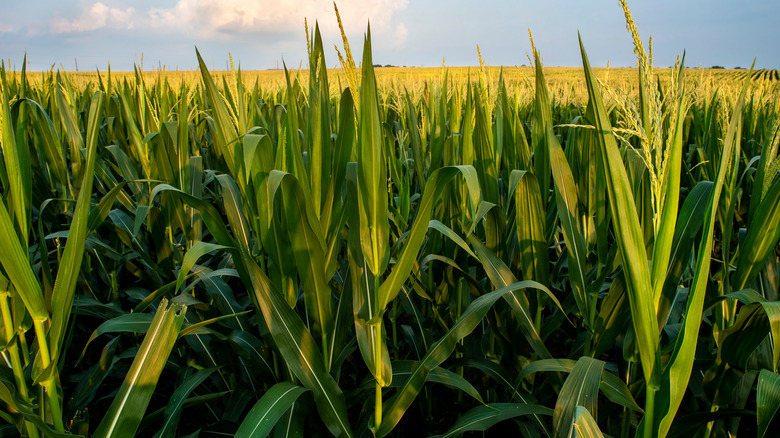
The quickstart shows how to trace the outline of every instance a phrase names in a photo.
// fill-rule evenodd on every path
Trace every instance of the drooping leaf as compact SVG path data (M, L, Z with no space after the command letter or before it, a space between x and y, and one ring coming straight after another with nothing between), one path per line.
M442 338L430 347L425 356L421 359L404 385L385 406L381 425L375 433L379 437L385 436L393 429L419 393L428 374L434 368L443 362L454 350L456 343L475 329L496 301L506 295L522 289L530 288L545 289L541 284L531 281L521 281L482 296L473 301L465 310L459 319Z
M236 432L235 436L243 438L261 437L268 436L279 419L288 411L298 398L302 394L307 391L306 389L288 382L280 382L271 387L252 408L244 419Z
M178 386L170 398L165 410L164 421L162 426L155 436L157 438L166 438L175 436L176 431L181 413L185 402L194 389L195 389L209 377L209 376L218 369L213 367L198 371L188 378Z
M502 421L520 416L531 415L552 415L553 411L550 409L542 406L531 404L496 403L474 407L464 414L460 416L453 426L444 434L431 437L442 438L455 437L459 436L468 431L487 431L496 424Z

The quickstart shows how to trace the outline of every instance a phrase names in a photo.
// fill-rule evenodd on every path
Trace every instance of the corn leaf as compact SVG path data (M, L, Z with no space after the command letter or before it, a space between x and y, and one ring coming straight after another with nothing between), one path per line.
M225 246L213 244L205 242L196 242L185 254L182 261L181 267L177 276L176 284L174 294L178 293L185 280L198 259L209 253L220 250L227 249Z
M236 437L247 438L268 436L277 422L292 406L301 394L306 393L306 389L288 382L280 382L271 387L263 396L252 408L242 422L235 434Z
M654 388L659 385L660 367L658 328L655 303L652 296L651 280L644 243L644 239L631 188L625 168L613 134L607 111L595 76L591 68L581 40L580 45L587 86L594 118L592 122L597 130L602 162L607 181L608 196L615 232L615 237L618 245L627 287L632 319L638 345L646 384Z
M275 170L269 174L268 188L270 205L275 205L274 201L278 193L282 201L287 227L292 246L292 250L304 290L304 297L308 310L313 318L318 324L323 336L329 336L333 328L333 322L331 298L331 292L324 270L327 265L325 254L325 240L313 206L306 199L300 183L295 177L288 173Z
M424 241L433 209L442 192L449 182L459 174L463 176L466 185L469 191L469 205L473 208L479 204L480 196L477 179L477 175L474 168L470 166L449 166L438 169L431 174L426 183L426 187L418 207L418 212L401 253L397 256L397 261L392 270L380 287L379 294L379 309L383 310L387 304L395 298L409 274L417 257L418 252Z
M170 398L164 412L164 421L162 426L155 436L155 438L167 438L174 437L179 421L180 415L186 401L190 394L214 372L218 369L215 366L198 371L189 377L178 386Z
M543 358L552 358L535 326L533 317L530 313L530 302L524 294L514 293L505 296L517 319L524 336L536 353ZM501 289L516 283L517 279L512 273L510 269L483 244L472 235L469 240L480 260L490 280L495 287ZM553 300L557 302L556 297L549 293Z
M174 304L168 305L167 300L163 299L161 303L127 374L119 390L107 412L94 434L97 437L133 437L143 417L156 385L173 347L186 312L186 306Z
M76 283L81 267L88 230L89 214L92 192L92 186L96 157L98 153L97 147L104 97L101 92L96 92L91 101L87 130L87 160L79 195L64 252L59 268L52 294L52 310L51 327L49 331L49 345L52 361L56 363L73 306Z
M604 437L595 420L587 409L581 406L578 406L575 411L574 421L573 426L575 434L574 436L580 438L602 438Z
M702 310L706 291L714 237L714 230L720 197L728 167L736 164L731 162L734 151L739 145L741 130L742 109L749 84L749 75L748 75L732 113L728 130L725 138L717 175L710 196L704 219L701 241L699 246L693 278L680 334L676 337L671 358L663 372L661 388L655 399L656 409L653 432L662 437L667 434L687 388L691 373L702 319ZM639 431L643 430L643 424L640 424Z
M389 232L387 180L387 170L385 162L379 107L371 50L371 35L369 27L364 42L360 96L360 101L358 141L358 201L361 225L359 231L361 236L360 240L366 265L374 276L380 276L386 268L390 254L387 239Z
M570 437L577 408L583 407L592 415L597 416L598 389L605 362L585 356L584 355L577 361L563 385L558 396L553 417L554 430L558 437Z
M322 355L318 349L312 336L296 313L292 310L278 291L274 289L268 278L259 267L248 255L244 254L241 261L247 268L256 299L276 344L290 369L305 386L312 391L319 413L330 431L336 436L353 436L348 421L344 397L335 380L326 370Z
M740 245L740 250L736 257L737 268L732 280L732 290L741 290L748 286L765 266L767 258L773 251L780 238L780 179L777 178L761 201L753 216L744 240Z
M552 415L552 410L543 406L532 404L494 403L473 408L458 418L454 425L445 433L441 435L435 435L430 438L442 438L455 437L459 436L468 431L487 431L489 428L502 421L522 416L531 415Z
M558 215L566 244L568 256L569 278L573 286L575 299L578 308L588 324L592 324L592 311L589 305L593 299L587 294L585 275L587 250L584 237L578 225L577 193L573 176L565 155L557 139L549 126L546 135L548 147L548 156L552 171Z
M514 190L516 214L515 218L518 242L524 279L537 281L549 286L549 259L544 227L545 214L544 205L537 180L533 174L525 171L513 170L510 174L510 199Z
M759 371L756 400L757 410L758 437L764 437L768 430L770 424L780 406L780 376L765 369Z
M390 433L422 389L423 384L431 370L440 365L453 352L458 341L472 332L480 323L495 302L506 295L527 288L546 289L541 284L531 281L521 281L482 296L473 301L447 333L434 344L430 348L419 362L404 385L384 407L383 418L382 422L375 434L380 438Z

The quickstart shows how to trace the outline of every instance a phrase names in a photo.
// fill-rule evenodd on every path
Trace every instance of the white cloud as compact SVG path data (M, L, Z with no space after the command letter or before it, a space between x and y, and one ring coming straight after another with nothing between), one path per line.
M83 32L92 31L106 27L118 29L131 29L135 27L136 12L133 8L122 9L110 7L101 2L96 2L87 9L82 10L81 14L78 18L71 20L61 18L54 21L51 27L53 33L59 34L64 33Z
M317 19L322 32L338 36L338 26L331 0L292 0L288 1L268 0L179 0L171 7L155 7L140 11L131 8L123 9L109 6L101 2L89 4L82 8L80 16L74 19L60 18L51 23L53 33L87 32L103 28L124 29L140 29L155 33L194 36L208 38L230 39L238 35L250 33L265 34L303 32L304 17L312 27ZM399 46L405 40L407 32L404 24L395 19L397 13L407 7L409 0L340 0L337 4L346 33L352 34L364 31L370 19L372 33L393 41L393 46Z
M395 27L394 39L392 43L393 47L400 48L404 47L405 42L408 35L408 31L404 23L400 23Z
M8 24L0 22L0 34L13 32L12 31L14 30L14 27Z
M322 29L335 30L337 26L332 3L326 0L297 0L281 2L277 0L227 0L216 2L212 0L180 0L171 8L154 8L147 11L152 25L177 29L187 29L202 34L210 34L217 33L228 34L252 32L279 32L302 28L304 18L308 18L310 23L319 20ZM339 9L346 31L353 32L365 28L367 21L371 19L372 27L383 30L391 30L393 15L407 6L409 0L341 0L339 4Z

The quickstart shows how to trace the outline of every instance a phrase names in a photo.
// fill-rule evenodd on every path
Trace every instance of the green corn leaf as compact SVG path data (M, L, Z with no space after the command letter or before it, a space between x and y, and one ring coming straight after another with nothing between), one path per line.
M189 187L191 178L195 175L191 172L190 163L189 138L188 134L189 126L189 118L188 107L190 103L189 92L189 84L182 80L179 93L181 97L176 105L176 109L178 116L177 121L176 148L176 152L180 185L181 190Z
M325 241L313 205L307 200L299 182L294 176L288 173L275 170L270 173L268 180L269 205L274 205L277 194L281 197L293 254L304 289L304 297L309 313L318 324L322 333L323 337L327 337L333 329L333 322L331 298L331 292L324 270L327 264L325 257Z
M9 279L14 285L16 291L24 303L25 307L33 319L39 321L44 321L49 318L49 314L45 307L43 294L39 283L32 270L28 256L20 242L8 211L0 199L0 241L4 242L4 250L0 252L0 261Z
M243 169L245 179L244 183L248 184L257 171L266 172L270 167L264 163L274 161L272 160L262 160L266 157L262 152L271 152L269 147L265 146L264 142L270 141L269 136L262 134L246 134L243 138L243 163L240 164ZM260 168L255 168L255 159L260 159ZM260 182L258 177L258 184Z
M701 242L698 249L695 268L680 334L676 337L671 358L663 372L661 388L655 398L656 412L654 419L653 433L661 437L666 436L685 393L690 378L703 315L702 313L708 280L718 206L729 165L737 165L730 162L739 146L741 131L742 110L750 81L748 76L745 81L738 99L734 106L727 134L724 140L723 150L704 218ZM643 432L644 418L638 430Z
M17 118L18 132L15 132L12 110L9 106L8 86L5 75L3 75L0 108L0 119L2 123L0 130L0 140L3 146L2 153L6 168L5 173L8 180L7 187L4 187L6 200L14 218L14 222L18 229L19 234L17 239L27 247L28 232L29 224L31 192L31 182L32 174L29 147L25 144L19 144L24 138L26 127L26 123L21 115Z
M585 277L587 249L583 234L578 225L577 193L574 178L565 155L550 125L546 134L548 149L548 156L552 171L558 215L566 244L568 256L569 280L572 284L576 303L587 324L592 325L594 316L590 304L593 299L587 294Z
M552 415L553 411L550 409L539 405L531 404L494 403L473 408L458 418L454 425L445 433L441 435L435 435L430 438L442 438L457 437L468 431L486 432L493 426L499 422L521 416L534 415Z
M93 364L85 376L77 385L71 393L71 398L68 404L73 408L78 409L82 409L88 405L95 397L101 384L113 369L114 361L119 343L120 337L115 337L106 343L102 350L98 361Z
M499 193L498 183L499 175L498 167L500 163L500 153L492 137L490 109L483 103L481 93L475 93L474 103L475 109L475 120L473 138L474 164L479 180L483 200L498 206L502 204ZM483 223L485 231L485 244L490 250L499 255L503 254L505 240L504 231L507 222L501 208L487 210Z
M338 303L333 316L334 325L327 350L329 355L326 358L326 363L332 374L336 376L340 375L340 366L342 362L336 362L337 358L347 359L342 353L349 351L350 339L351 333L349 329L353 324L353 317L352 313L353 303L353 295L350 291L351 287L349 283L351 279L349 276L345 281L344 287L338 299Z
M23 101L32 112L32 117L34 121L33 126L40 137L42 141L42 153L44 154L46 162L55 179L53 188L64 198L69 193L70 185L65 160L62 154L62 147L59 136L49 115L43 107L36 101L29 99L23 99Z
M159 307L130 368L114 400L96 430L94 436L102 438L115 437L133 437L142 419L155 388L160 375L172 350L186 312L186 306L174 304L168 306L167 300L163 299Z
M342 392L333 378L326 370L322 356L312 336L299 317L287 304L280 292L275 289L265 274L248 255L242 255L242 261L249 271L249 276L257 302L279 350L292 371L305 387L312 391L319 413L332 434L339 436L352 436L347 417L346 406Z
M7 406L10 411L22 417L27 424L33 425L45 436L53 438L76 438L76 436L68 433L58 432L52 429L50 425L45 423L41 418L36 411L37 406L26 403L19 396L12 372L9 368L4 367L0 372L0 398ZM10 424L15 423L12 416ZM5 411L2 412L7 415Z
M606 351L613 347L615 341L619 335L625 333L626 324L630 315L628 300L625 282L622 275L617 275L610 286L607 295L600 302L599 312L596 316L594 327L593 343L594 349L594 356L598 357Z
M540 191L543 195L547 194L550 188L552 164L549 154L549 135L553 135L551 130L553 125L550 99L544 74L543 66L539 55L534 46L533 52L534 60L535 85L534 114L531 132L531 136L533 145L533 171L539 183Z
M573 427L575 432L574 436L578 438L603 438L604 436L599 428L597 423L588 410L582 406L578 406L575 411Z
M637 412L642 412L626 384L615 375L607 371L602 371L599 385L599 389L609 400L622 406L633 410ZM519 382L530 374L538 372L558 372L571 373L576 365L578 361L571 359L541 359L532 362L524 367L517 380Z
M16 140L9 106L8 85L4 74L2 75L3 87L0 105L0 121L1 125L0 140L4 162L6 167L4 175L8 178L5 203L0 198L0 241L4 242L4 250L0 252L0 262L33 319L41 322L49 318L45 305L41 287L31 268L27 253L28 225L27 221L29 196L26 195L22 165L19 149Z
M646 384L653 388L658 387L661 369L656 308L651 289L651 280L644 243L644 238L629 180L616 142L598 83L591 68L583 45L580 38L580 47L591 106L593 110L594 124L598 133L598 142L601 149L602 166L606 175L609 203L627 287L632 319L640 354Z
M114 186L101 200L96 207L89 212L87 228L87 235L88 235L95 231L107 217L115 200L122 194L122 189L128 184L124 181Z
M461 365L478 369L498 382L503 387L510 391L513 399L525 405L535 404L536 399L518 388L516 388L512 381L516 377L501 365L487 359L473 358L455 359L452 364L454 366ZM544 433L545 437L550 435L547 425L538 414L533 415L535 423Z
M177 294L191 270L199 258L207 254L215 251L227 249L227 247L200 241L194 244L185 254L182 261L181 267L177 276L176 284L174 294Z
M345 182L347 171L347 166L353 153L356 137L355 110L350 89L345 89L342 93L338 108L339 118L338 132L335 139L332 166L332 180L329 186L324 211L321 217L322 228L327 231L327 238L335 240L337 236L337 232L342 224L332 218L343 212L344 207L341 201L342 188Z
M271 387L252 408L244 419L236 432L235 436L243 438L261 437L268 436L278 421L292 406L301 394L305 393L307 389L288 382L280 382Z
M307 413L308 406L302 402L300 404L296 401L291 406L282 416L277 422L270 436L274 438L305 438L304 432L306 426L306 422L302 420Z
M152 323L154 316L147 313L129 313L115 317L104 322L94 330L88 339L81 355L83 357L89 345L99 336L106 333L146 333Z
M89 345L98 337L103 334L110 333L147 333L149 328L153 321L153 315L146 313L139 313L140 311L133 312L135 313L124 314L108 320L104 322L94 330L88 339L79 359L83 358ZM194 324L186 324L178 333L179 338L180 337L195 333L201 328L221 320L233 318L249 313L249 310L244 312L222 315ZM171 286L166 290L172 290Z
M441 339L431 346L425 356L421 359L404 385L384 407L383 418L382 422L375 434L380 438L390 433L422 389L423 384L431 370L440 365L453 352L458 341L465 337L477 327L495 302L506 295L527 288L546 289L541 284L531 281L521 281L482 296L473 301L465 310L459 319Z
M577 360L577 361L563 385L558 396L553 417L554 429L558 437L566 437L570 436L574 421L576 409L583 406L592 415L597 415L598 390L605 362L585 356Z
M234 330L227 338L233 350L253 368L258 371L255 373L266 372L270 376L274 376L274 370L263 355L260 348L262 344L260 340L247 331L241 330ZM276 382L275 376L272 381Z
M331 134L331 116L327 70L319 27L316 25L314 34L315 50L310 58L310 71L317 73L309 75L309 94L310 100L308 108L307 147L309 162L309 184L312 190L312 199L314 210L319 214L323 209L331 180L331 163L332 159Z
M666 322L668 315L678 291L678 287L693 250L693 244L696 237L701 228L704 218L713 184L709 181L702 181L693 188L684 201L680 210L673 240L673 245L664 287L658 303L658 314L659 330Z
M425 160L422 141L418 127L417 114L417 108L413 102L411 96L407 88L405 91L405 96L407 107L406 115L408 119L407 124L409 132L410 146L413 157L413 165L416 179L421 191L425 188Z
M64 251L52 293L52 311L51 326L49 332L49 345L52 362L57 363L65 332L73 306L76 283L81 267L88 231L89 213L91 202L92 186L96 157L98 153L97 148L98 138L104 103L104 97L101 92L96 92L91 101L87 130L86 144L87 148L87 161L77 203L75 209Z
M235 180L226 174L215 177L222 189L223 207L236 239L240 245L240 249L244 252L250 251L250 243L252 239L252 232L244 212L242 201L242 196Z
M543 358L552 358L551 354L547 349L534 323L534 319L530 312L530 302L524 294L517 293L505 296L505 300L508 302L516 317L526 339L537 354ZM517 282L517 280L509 268L484 245L478 239L471 235L469 240L480 260L489 278L495 287L500 288L506 287ZM560 306L553 294L548 292L554 301Z
M776 179L756 209L744 240L740 245L740 250L736 256L737 271L732 278L732 290L741 290L748 286L765 266L767 258L773 251L780 238L780 179Z
M483 199L494 204L499 204L498 182L498 164L495 160L495 153L490 124L490 119L489 110L486 105L482 100L482 93L476 91L473 95L474 99L475 117L473 137L474 166L478 175L480 187L482 191Z
M228 168L233 175L237 175L235 167L235 161L232 144L238 137L239 133L236 127L237 121L235 115L230 109L226 102L224 97L220 94L199 52L196 47L196 53L204 87L212 112L211 116L214 121L214 144L217 150L216 153L223 156Z
M141 182L133 160L117 145L108 145L105 148L113 157L119 169L119 175L129 186L134 195L138 198L143 197L143 185Z
M442 234L450 239L466 252L468 254L474 258L478 259L466 242L456 233L451 229L439 221L434 219L429 222L429 229L434 229L438 231Z
M240 247L238 243L225 225L224 219L217 209L212 205L199 198L189 194L168 184L160 184L153 189L149 198L151 203L160 193L171 193L178 197L192 208L198 211L201 218L206 225L208 229L220 245L230 249L227 250L240 260ZM250 284L249 279L248 272L243 263L236 263L236 269L244 284ZM228 202L231 209L229 217L233 220L240 220L235 217L236 213L236 207L234 203L232 207ZM231 224L236 231L242 228ZM232 195L229 191L227 195Z
M69 156L74 187L80 187L82 172L84 158L80 152L84 147L84 141L77 122L76 114L70 103L68 98L63 90L63 84L59 81L60 77L58 75L58 83L55 87L55 101L59 114L60 122L63 128L63 136L69 146Z
M175 289L177 281L173 281L162 286L148 295L140 302L133 308L133 313L140 313L142 312L153 303L171 291ZM191 278L194 274L185 275L184 280Z
M383 314L379 312L384 309L379 302L377 287L378 280L368 267L363 252L363 248L360 243L361 235L355 231L348 234L348 250L347 254L352 291L352 310L356 338L361 355L364 361L375 380L380 385L385 386L391 383L393 374L388 350L385 340L385 328L380 322ZM356 163L350 163L347 168L347 198L352 199L358 196L357 180L358 180ZM359 206L353 205L346 205L349 228L359 228L361 224L360 219ZM381 363L377 365L377 349L381 349Z
M484 403L483 399L475 387L463 377L449 370L440 367L436 367L430 371L425 382L430 382L442 384L463 392L474 398L477 402ZM402 387L406 382L419 363L415 361L399 360L392 363L393 376L392 387Z
M780 375L771 372L765 369L760 370L757 386L757 394L756 399L757 411L758 437L764 437L772 420L780 406Z
M371 36L369 28L364 42L360 94L359 128L358 135L358 200L361 224L359 230L361 237L360 241L367 267L377 278L385 271L390 255L388 243L389 228L388 209L387 176L379 111L379 103L371 51Z
M509 188L511 197L514 190L516 215L515 217L518 242L524 279L537 281L549 286L549 259L544 227L545 215L544 205L536 177L531 173L525 171L513 170L510 174Z
M761 304L766 315L769 320L773 350L773 368L775 372L778 372L778 367L780 364L780 302L764 302Z
M167 438L174 437L181 413L185 402L194 389L195 389L209 377L217 368L213 367L198 371L189 377L178 386L170 398L164 412L164 421L162 426L155 436L155 438Z
M397 257L397 261L392 270L380 287L379 294L379 309L384 309L397 295L408 276L417 258L418 252L424 241L432 212L436 202L449 182L459 174L463 176L465 183L468 188L470 197L469 202L472 207L479 205L480 195L477 176L474 168L470 166L451 166L438 169L431 174L426 183L426 187L418 207L418 212L401 253Z
M304 164L302 155L303 147L299 127L299 110L296 96L299 90L297 81L294 88L291 83L290 76L285 64L285 73L287 88L287 97L286 106L287 114L284 120L284 126L283 147L278 150L276 164L277 169L290 173L296 177L301 183L301 189L304 194L305 198L311 202L312 197L308 174L307 170Z
M131 98L129 88L122 91L124 94L120 100L121 104L121 108L125 121L125 125L128 131L129 137L129 145L128 152L133 158L134 163L139 163L144 174L148 177L152 176L152 168L150 158L149 150L144 141L144 136L147 132L144 126L146 121L145 115L141 111L146 101L144 93L140 93L138 99Z
M225 339L225 337L219 333L215 331L203 330L203 328L216 322L228 319L233 319L245 315L253 311L251 309L246 311L237 313L221 315L216 317L204 320L193 324L190 324L180 330L179 337L183 337L189 335L210 334L220 339Z

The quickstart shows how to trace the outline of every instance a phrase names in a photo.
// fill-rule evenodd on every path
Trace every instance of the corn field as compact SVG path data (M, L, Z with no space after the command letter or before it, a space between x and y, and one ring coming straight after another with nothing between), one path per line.
M657 69L625 9L639 64L618 85L593 71L581 40L582 68L550 88L536 47L533 68L515 72L484 67L464 71L441 69L424 78L374 74L369 29L357 64L345 37L338 70L328 70L319 28L310 29L308 71L285 71L280 82L249 81L241 70L211 75L198 52L199 73L170 80L166 73L98 74L90 81L54 71L35 75L0 67L0 197L0 392L1 436L51 437L388 436L691 437L764 436L780 429L773 419L780 404L780 274L780 90L776 71L726 72L716 81L684 66L684 57L671 69Z

